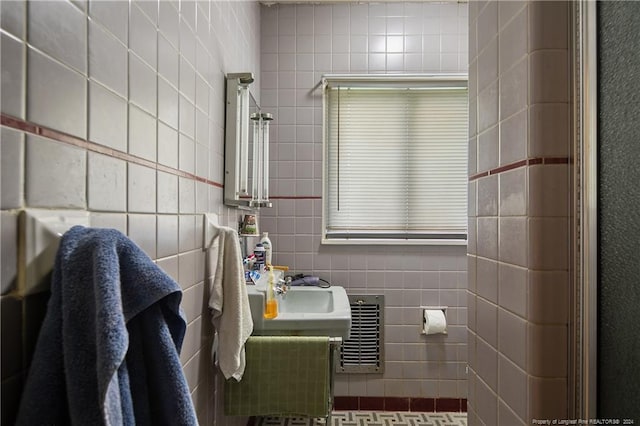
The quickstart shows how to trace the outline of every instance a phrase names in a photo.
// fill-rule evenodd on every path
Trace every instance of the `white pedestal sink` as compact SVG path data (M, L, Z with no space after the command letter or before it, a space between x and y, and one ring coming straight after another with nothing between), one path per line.
M351 325L351 312L348 298L345 289L339 286L332 286L328 288L312 287L290 287L286 294L277 296L278 306L278 316L273 319L264 319L265 292L262 285L267 283L264 276L256 286L251 285L247 287L254 327L253 335L291 335L340 337L345 340L348 338ZM276 275L276 280L280 276Z

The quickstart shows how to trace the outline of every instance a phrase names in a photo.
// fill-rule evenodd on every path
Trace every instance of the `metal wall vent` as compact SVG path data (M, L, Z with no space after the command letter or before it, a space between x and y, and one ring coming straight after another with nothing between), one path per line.
M340 359L336 366L337 372L348 373L370 373L374 372L381 373L384 369L384 341L383 337L384 329L383 315L384 311L384 295L349 295L352 319L349 339L343 342L339 355Z

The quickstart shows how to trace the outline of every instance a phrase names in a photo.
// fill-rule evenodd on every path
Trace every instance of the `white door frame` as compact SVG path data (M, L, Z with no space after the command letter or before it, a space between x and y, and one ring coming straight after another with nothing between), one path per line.
M598 158L597 121L597 2L583 0L575 3L574 24L574 109L575 163L575 217L577 226L576 243L576 253L573 328L573 368L575 416L582 419L597 419L597 311L598 255L597 162Z

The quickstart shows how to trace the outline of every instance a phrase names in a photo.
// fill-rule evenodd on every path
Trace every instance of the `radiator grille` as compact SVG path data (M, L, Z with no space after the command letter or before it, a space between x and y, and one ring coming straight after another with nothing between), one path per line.
M352 318L352 322L349 339L343 342L340 352L340 359L337 365L337 371L347 373L362 373L383 372L384 361L383 352L383 334L384 324L383 320L384 304L384 295L349 295Z

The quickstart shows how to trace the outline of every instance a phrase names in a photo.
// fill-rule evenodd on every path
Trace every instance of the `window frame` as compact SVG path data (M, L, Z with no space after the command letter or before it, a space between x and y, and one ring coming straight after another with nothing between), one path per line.
M394 233L385 231L364 233L359 232L350 237L348 231L342 233L334 232L334 237L328 238L328 211L329 189L327 160L328 156L328 91L326 87L344 85L350 87L366 87L372 84L391 87L463 87L468 89L468 74L464 73L454 74L326 74L322 76L321 84L322 94L322 221L321 245L449 245L456 246L467 245L468 239L468 225L464 233L453 233L444 231L439 233L416 233L415 238L411 237L411 232ZM378 233L382 236L376 239Z

